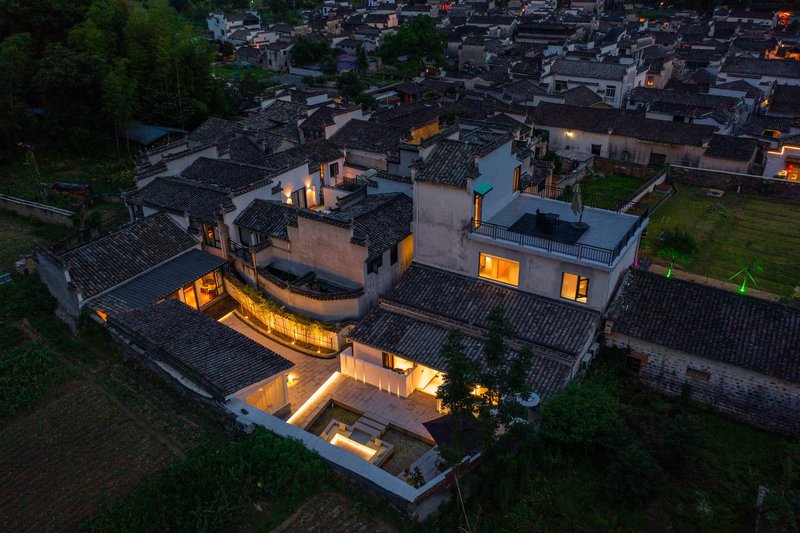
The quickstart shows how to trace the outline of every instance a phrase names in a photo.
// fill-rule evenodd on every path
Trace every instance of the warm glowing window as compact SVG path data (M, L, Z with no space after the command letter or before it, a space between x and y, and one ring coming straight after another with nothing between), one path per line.
M519 262L501 258L487 254L480 253L479 274L480 277L516 286L518 286L519 280Z
M323 186L325 183L325 164L320 164L320 168L319 166L320 172L320 181Z
M474 227L477 228L481 225L482 217L482 207L483 195L476 194L474 198L474 211L473 215L474 223Z
M562 280L561 297L567 299L582 303L587 303L588 299L588 288L589 280L588 278L568 273L563 273Z
M646 83L645 81L646 86L650 87L654 86L655 83L654 76L650 75L649 74L646 78Z
M215 225L211 224L203 224L204 243L208 246L217 248L221 247L219 236L216 231Z
M517 191L521 190L521 184L520 180L521 176L521 166L519 166L514 169L513 176L513 191Z
M384 368L385 368L406 373L415 367L414 362L387 352L382 352L383 364Z

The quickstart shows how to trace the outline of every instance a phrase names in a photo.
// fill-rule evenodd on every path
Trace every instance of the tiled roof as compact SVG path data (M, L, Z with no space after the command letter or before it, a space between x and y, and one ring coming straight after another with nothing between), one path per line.
M336 146L329 141L325 139L308 143L280 152L259 158L250 163L265 167L274 172L281 171L296 167L304 163L308 163L311 171L322 163L338 160L344 156L343 152Z
M233 222L237 225L268 236L288 241L288 234L286 229L289 224L296 226L298 208L275 201L255 199L243 210L239 214Z
M479 145L456 140L445 139L438 142L431 153L422 162L418 163L418 171L415 178L421 181L427 181L465 188L467 184L467 179L475 179L479 174L475 159Z
M486 318L490 310L496 307L504 308L508 321L515 327L515 336L518 340L530 343L541 348L555 350L569 357L577 356L589 339L593 336L599 320L599 312L575 304L563 303L489 282L414 263L406 273L385 297L387 301L412 308L467 325L487 329Z
M255 129L262 129L262 124L266 125L265 120L271 121L274 123L296 125L298 121L307 117L307 109L306 105L300 103L282 100L276 100L271 104L262 110L256 115L243 119L240 123L245 127ZM268 125L265 129L269 129Z
M184 251L197 245L196 241L173 221L168 214L159 213L139 221L134 222L84 245L61 254L60 257L69 271L72 283L82 292L84 298L89 298L111 288L168 260Z
M241 190L262 182L267 183L271 172L265 168L228 160L213 159L202 157L195 161L180 174L184 179L193 180L208 185L213 185L231 191Z
M406 129L410 129L422 126L438 120L440 112L438 106L427 106L418 102L398 106L394 108L376 112L372 114L371 120L381 123L388 124Z
M226 140L234 137L235 132L237 129L237 123L235 122L215 117L210 117L188 135L188 139L199 144L204 144Z
M251 385L267 379L291 368L294 364L245 336L176 300L170 300L108 318L110 326L132 336L137 343L156 353L156 357L164 357L167 364L174 366L199 384L208 388L218 399L222 399Z
M611 80L622 80L631 66L620 64L595 62L575 60L568 60L558 59L550 67L551 74Z
M652 104L658 102L678 105L684 108L695 108L711 110L720 109L726 109L730 110L735 109L739 102L739 98L701 93L690 93L671 90L657 89L638 87L632 90L629 97L632 102L642 102Z
M230 160L240 162L249 162L260 157L264 156L264 151L259 148L256 144L247 137L238 137L219 144L218 149L222 152L228 152Z
M572 105L582 107L588 107L603 101L600 96L584 85L579 85L571 89L570 89L563 93L564 99L564 103L567 105Z
M745 92L748 97L757 98L764 95L764 91L743 80L737 80L735 81L718 84L714 88L719 89L732 90Z
M624 136L658 143L700 146L710 140L715 131L715 127L692 124L678 123L646 118L641 115L627 113L621 110L569 106L542 102L534 111L534 121L537 126L557 127L566 129Z
M371 152L382 153L396 152L403 140L410 138L410 132L405 128L374 122L354 119L349 121L330 138L331 142L339 146L349 149L359 149Z
M300 124L300 129L321 130L327 126L335 124L334 117L334 111L331 107L323 106L316 110L306 119Z
M739 161L748 161L752 160L759 146L759 141L753 138L729 136L714 134L704 154L706 156Z
M413 218L412 200L403 193L369 195L360 201L345 208L331 213L332 217L341 220L352 220L353 228L353 239L357 242L366 242L368 249L368 261L380 256L387 250L401 241L411 234L411 226Z
M447 371L447 362L440 352L449 332L448 328L387 309L382 305L365 316L348 336L352 340L414 361L439 371ZM544 399L560 391L567 383L570 372L569 365L562 362L536 355L530 369L529 382L534 391ZM474 360L481 361L483 357L484 342L477 338L464 335L462 344L465 354Z
M222 210L228 210L234 207L228 193L193 183L188 183L183 180L171 178L156 178L143 188L125 194L126 202L138 205L146 205L153 208L188 214L191 218L206 222L210 222L216 219L215 214Z
M691 354L734 365L771 376L794 382L800 382L800 311L784 305L704 285L636 270L628 270L617 296L608 311L608 318L613 321L613 331Z
M154 304L192 282L226 264L226 260L197 249L190 250L149 271L130 280L110 291L92 300L89 305L94 309L98 309L110 315L116 314Z
M793 78L800 78L800 62L796 61L773 60L742 57L728 57L723 64L721 68L721 72L728 74L750 76L769 76Z
M785 113L796 116L800 116L800 87L792 85L777 84L773 87L773 91L770 100L769 108L771 112Z

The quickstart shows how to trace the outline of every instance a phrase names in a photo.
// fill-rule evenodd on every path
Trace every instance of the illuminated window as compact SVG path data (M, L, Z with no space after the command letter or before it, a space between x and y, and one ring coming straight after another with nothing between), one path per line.
M383 366L388 369L405 373L414 368L414 362L395 355L387 352L382 352Z
M320 182L323 186L325 183L325 164L323 163L324 164L320 164L319 168L320 172Z
M514 261L482 253L480 254L479 273L480 277L497 281L515 286L518 286L519 280L519 263Z
M581 303L587 303L589 278L567 273L563 273L562 278L561 297Z
M204 243L208 246L219 248L221 247L220 240L215 228L214 224L203 224Z
M482 206L483 196L475 193L474 202L474 211L473 215L474 223L474 227L477 228L481 225L482 217Z
M513 191L517 191L521 190L521 183L520 179L521 175L521 166L519 166L514 169L513 176Z
M649 74L646 78L646 83L645 81L646 86L651 87L655 85L655 83L654 76L650 75Z
M306 198L306 187L302 187L296 190L291 194L289 203L298 207L303 208L307 207Z

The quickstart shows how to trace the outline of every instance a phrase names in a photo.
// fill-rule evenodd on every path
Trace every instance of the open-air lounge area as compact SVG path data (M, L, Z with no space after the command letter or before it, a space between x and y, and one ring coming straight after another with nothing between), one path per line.
M303 429L401 478L418 466L426 480L437 476L441 466L434 439L423 424L441 416L434 396L421 391L415 391L407 397L401 397L340 372L340 360L318 358L291 350L259 332L233 313L222 318L220 322L281 355L294 364L287 378L289 408L280 416L290 424Z

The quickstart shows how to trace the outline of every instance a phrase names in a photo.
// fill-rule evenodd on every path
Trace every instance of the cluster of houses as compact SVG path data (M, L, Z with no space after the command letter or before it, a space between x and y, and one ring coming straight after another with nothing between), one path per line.
M330 90L284 86L239 120L211 118L180 140L142 152L136 159L135 186L122 194L132 219L126 226L75 248L36 248L39 274L59 303L58 315L74 326L86 315L106 323L122 347L142 356L198 394L224 403L235 399L279 417L291 412L287 383L292 362L208 316L232 297L245 308L255 292L269 304L256 325L263 334L306 355L337 357L343 377L408 401L420 395L435 397L447 365L440 352L450 329L462 331L468 356L480 359L490 310L500 306L514 329L512 347L533 350L528 382L541 400L558 393L590 363L604 342L627 351L630 366L648 383L669 395L680 395L689 382L693 396L743 420L800 436L800 312L787 306L639 270L638 251L649 222L647 207L621 202L613 209L587 201L577 214L561 195L548 151L568 157L576 153L643 166L686 165L742 174L773 168L771 155L781 153L785 180L798 179L792 161L800 111L790 96L800 89L800 62L784 58L795 42L779 33L778 16L721 9L705 21L689 15L662 20L632 19L603 13L603 2L572 2L573 8L556 10L553 2L511 2L505 8L486 2L372 5L358 11L346 3L327 2L299 28L263 25L255 14L211 14L208 22L214 38L272 50L302 32L319 32L336 46L353 39L379 46L381 37L412 15L431 15L447 35L448 51L458 69L443 76L400 82L380 89L390 95L377 111L365 109Z

